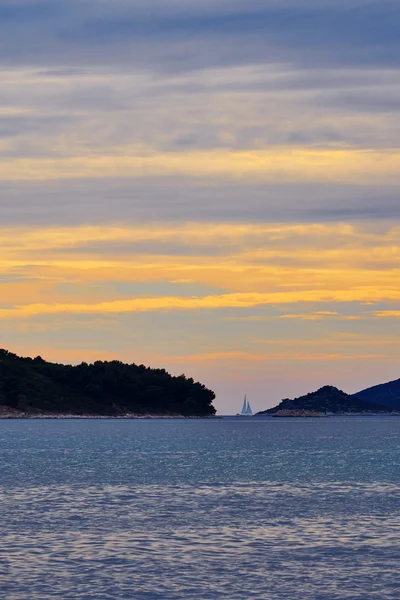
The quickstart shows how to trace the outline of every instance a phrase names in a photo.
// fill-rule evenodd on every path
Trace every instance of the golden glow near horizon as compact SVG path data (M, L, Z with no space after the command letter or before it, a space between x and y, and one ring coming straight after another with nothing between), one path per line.
M22 354L42 354L46 359L72 362L114 358L168 368L173 372L186 371L217 389L229 389L245 385L250 379L260 390L266 377L279 398L282 381L290 371L294 395L299 384L306 392L312 380L316 386L330 381L355 392L368 364L372 366L370 384L377 383L375 371L382 373L380 379L394 377L398 363L398 340L393 334L400 316L400 225L383 221L377 226L366 223L278 223L171 221L167 222L117 223L75 226L0 226L0 322L5 346Z
M151 321L145 327L136 320L132 325L132 341L121 353L127 359L127 347L136 359L139 345L139 356L153 363L169 365L174 370L178 363L201 373L204 368L212 369L218 364L224 374L238 364L258 378L267 363L279 371L279 365L314 364L328 377L328 364L393 361L397 340L381 334L375 338L366 332L375 324L399 318L400 289L399 284L400 228L388 225L379 231L344 223L330 224L173 223L167 224L148 224L139 226L41 227L10 227L0 229L0 250L1 290L0 322L3 328L22 333L30 331L32 336L54 331L68 338L68 329L79 327L87 332L100 330L105 339L114 329L114 335L119 336L125 319L144 314L159 314L158 319L170 321L168 335L173 336L176 322L177 340L162 337L159 343L146 346L145 339L152 332ZM89 345L85 353L81 339L71 340L64 353L41 342L42 353L56 360L85 360L116 356ZM200 320L202 332L187 340L181 328L192 327L193 318ZM151 243L152 253L141 245Z

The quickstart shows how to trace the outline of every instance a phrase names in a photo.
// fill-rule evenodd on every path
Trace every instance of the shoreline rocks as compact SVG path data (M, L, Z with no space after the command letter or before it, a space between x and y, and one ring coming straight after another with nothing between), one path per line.
M145 414L105 415L92 415L88 414L84 415L64 414L59 413L55 414L43 413L41 414L25 413L10 409L7 407L0 406L0 419L14 419L37 420L59 420L66 419L77 420L94 419L98 420L111 419L115 420L144 419L213 419L218 417L212 416L206 416L194 415L190 416L182 415L167 415Z
M274 417L280 417L284 418L296 417L300 417L304 418L309 417L326 417L325 413L315 411L305 410L289 410L281 409L271 415Z

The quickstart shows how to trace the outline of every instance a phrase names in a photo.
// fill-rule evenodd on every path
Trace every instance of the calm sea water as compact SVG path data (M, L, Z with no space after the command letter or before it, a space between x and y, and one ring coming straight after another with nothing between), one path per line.
M369 599L400 599L399 552L400 532L400 419L395 417L353 418L266 420L247 419L189 420L100 420L0 421L0 587L4 600L40 600L54 598L65 600L224 599L300 600Z

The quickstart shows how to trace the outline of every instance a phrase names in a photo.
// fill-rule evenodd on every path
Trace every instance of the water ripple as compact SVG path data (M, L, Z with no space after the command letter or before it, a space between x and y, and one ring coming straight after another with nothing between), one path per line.
M231 426L211 423L148 424L102 424L62 423L0 425L0 451L5 459L0 470L1 543L0 550L0 583L5 600L44 600L58 598L65 600L212 600L222 598L229 600L396 600L399 596L400 485L394 465L399 463L398 443L391 425L382 427L369 421L367 425L357 423L351 439L346 423L339 437L336 424L319 424L311 431L308 424L278 424L279 430L264 430L241 424L240 433ZM215 444L215 431L219 438L219 449L204 465L204 449ZM171 463L177 467L169 483L159 464L165 465L169 476ZM37 450L44 443L47 453ZM381 452L370 453L373 446Z

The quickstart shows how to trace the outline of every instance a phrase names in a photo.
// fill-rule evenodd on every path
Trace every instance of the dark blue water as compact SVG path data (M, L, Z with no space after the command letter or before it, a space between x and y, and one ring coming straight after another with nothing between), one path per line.
M357 418L320 419L146 420L106 420L0 421L0 589L5 600L39 600L57 598L68 600L143 599L311 600L358 599L400 599L400 579L398 570L400 530L400 419L395 417Z

